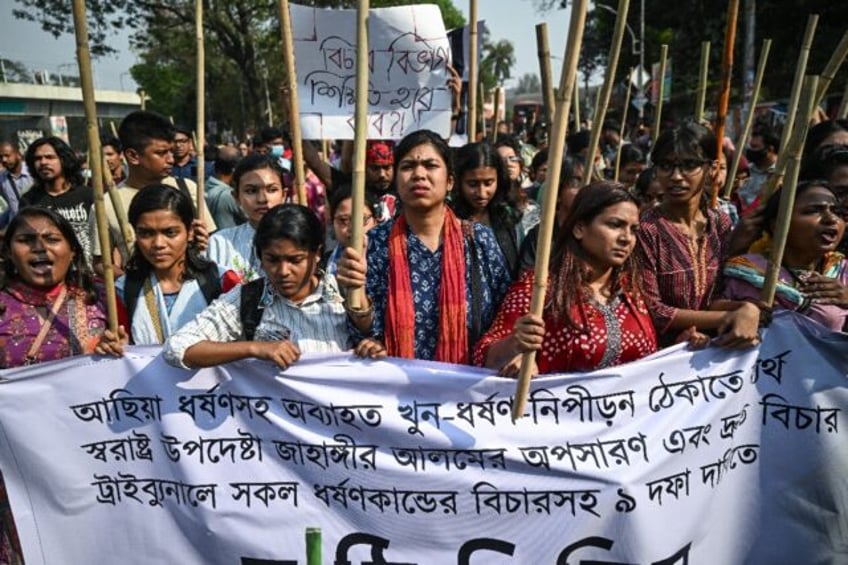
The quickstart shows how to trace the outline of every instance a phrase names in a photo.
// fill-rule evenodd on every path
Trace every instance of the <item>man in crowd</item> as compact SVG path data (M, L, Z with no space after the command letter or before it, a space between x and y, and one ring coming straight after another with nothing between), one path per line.
M113 181L116 186L121 184L126 179L126 173L124 164L121 153L121 145L119 140L114 136L101 136L101 144L103 156Z
M191 130L183 126L175 126L175 130L173 146L173 156L174 162L171 173L174 178L197 180L197 149L194 144ZM212 162L204 161L204 178L209 177L212 173Z
M124 213L128 210L133 197L142 189L152 184L165 184L182 191L192 198L196 210L199 205L203 206L203 222L195 221L194 227L195 237L201 247L205 248L209 233L215 230L216 225L204 202L197 203L197 186L191 179L176 179L171 174L174 161L172 150L174 143L175 131L169 120L156 113L147 111L136 111L127 115L120 124L118 131L128 169L127 180L116 192ZM118 216L111 199L106 199L106 211L112 243L118 247L119 255L113 254L117 273L129 257L134 241L131 228L123 232L119 223ZM102 272L102 259L96 224L93 220L88 223L91 236L95 270Z
M759 202L762 191L767 181L773 172L777 161L780 139L768 126L758 126L752 133L748 146L745 150L745 156L749 163L750 177L746 183L740 187L737 193L741 207L740 214L744 215L756 207Z
M213 174L207 181L205 196L207 205L218 228L220 229L237 226L247 220L233 195L233 190L231 186L232 173L240 159L240 150L234 147L226 145L219 148L213 167Z
M21 196L20 207L37 206L52 208L70 222L89 260L92 256L88 228L94 199L92 187L86 185L82 172L81 163L70 146L58 137L42 137L29 146L25 158L28 169L34 173L35 177L33 186L27 193Z
M5 169L0 174L0 194L9 206L0 216L0 230L4 229L16 214L19 207L20 198L30 189L34 180L29 171L16 144L5 140L0 145L0 161Z

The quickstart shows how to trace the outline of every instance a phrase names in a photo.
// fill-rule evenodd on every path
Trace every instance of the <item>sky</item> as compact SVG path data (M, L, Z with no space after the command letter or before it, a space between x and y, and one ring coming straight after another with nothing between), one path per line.
M0 5L0 54L3 58L18 61L35 70L45 70L52 76L60 74L77 76L79 72L76 60L76 44L73 34L66 34L57 39L50 34L42 30L38 24L14 18L12 10L20 6L13 0L1 0ZM136 57L130 50L127 36L123 34L114 34L110 39L114 47L120 51L119 55L105 56L92 61L94 80L96 89L136 91L137 86L129 74L129 69L136 61Z
M516 62L512 72L512 79L504 85L509 88L517 85L518 78L527 73L539 75L539 65L536 42L536 25L543 22L547 23L552 72L555 85L559 81L571 10L567 9L557 9L542 13L536 11L536 3L532 0L477 0L478 19L485 21L490 33L490 39L493 43L503 39L510 40L514 46ZM470 1L466 0L452 0L468 21Z
M493 42L503 39L511 40L515 49L516 63L512 74L514 78L506 83L507 87L517 85L517 78L526 73L539 74L535 27L540 22L547 22L554 82L558 82L571 10L555 9L542 14L536 11L536 5L533 0L478 0L478 17L486 22ZM60 73L68 75L78 75L75 54L75 42L72 34L68 34L56 39L50 34L41 30L37 24L16 19L12 14L12 8L18 5L12 0L3 0L0 4L0 57L19 61L36 70L47 70L52 76ZM126 34L114 34L110 40L120 54L93 60L94 77L96 88L134 91L137 87L127 70L136 62L136 56L131 52ZM467 20L469 16L469 0L453 0Z

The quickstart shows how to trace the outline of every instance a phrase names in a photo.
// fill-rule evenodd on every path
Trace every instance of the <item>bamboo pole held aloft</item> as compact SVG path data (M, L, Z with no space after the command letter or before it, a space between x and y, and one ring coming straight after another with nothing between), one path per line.
M848 82L846 82L845 90L844 91L839 109L838 108L837 119L844 119L848 118Z
M95 98L84 0L73 0L73 9L77 54L86 120L89 154L100 156L102 153L97 122ZM118 321L114 271L112 260L108 221L106 217L103 182L103 159L94 157L91 161L96 223L102 254L108 323L109 330L116 335L118 331Z
M484 114L483 110L482 110L485 106L484 88L481 82L478 86L478 106L481 110L481 114ZM480 130L483 139L487 139L487 127L486 125L485 116L483 115L480 124L481 129ZM469 138L469 143L472 142Z
M779 161L785 161L785 151L793 130L797 109L806 71L809 56L819 17L817 14L809 14L808 19L799 54L788 107L786 120L784 126L778 151ZM781 165L781 172L784 170Z
M536 25L536 34L542 91L547 115L545 124L550 125L554 119L555 105L554 94L552 82L552 74L547 26L545 22Z
M305 173L299 107L299 101L297 89L297 77L294 53L292 26L288 0L280 0L279 5L283 46L284 62L286 69L288 88L288 110L292 144L292 163L297 193L298 203L305 206L308 204L307 199L305 181Z
M789 230L790 221L793 209L803 147L811 118L817 106L816 101L819 84L819 76L807 76L804 80L800 106L802 119L796 121L789 148L790 154L787 165L787 174L781 193L777 221L772 242L771 256L766 273L760 297L760 301L771 307L774 301L775 294Z
M751 99L750 108L741 134L736 143L737 150L734 153L732 162L728 170L723 195L725 199L729 199L731 195L734 182L742 156L743 150L751 133L754 119L755 110L759 96L767 60L769 55L771 44L771 39L765 39L763 42L752 94Z
M580 90L579 85L577 81L575 81L573 94L572 98L575 128L575 133L581 131L580 101Z
M815 104L817 106L821 103L831 83L848 54L848 30L846 30L841 39L836 49L821 74L816 93Z
M604 81L598 96L591 132L589 145L586 152L586 161L584 165L584 171L594 171L594 162L603 128L603 124L614 82L629 9L629 0L619 0L615 24L608 59ZM584 174L584 185L588 185L595 180L591 174Z
M203 206L205 189L205 105L205 59L203 17L203 0L195 0L195 27L197 58L197 119L196 130L197 134L194 140L196 153L197 174L196 178L197 192L197 218L203 222L205 206Z
M103 164L103 179L105 190L108 194L114 208L122 238L122 242L116 242L119 246L123 243L123 256L130 257L134 238L134 234L133 230L129 224L127 214L122 201L117 193L118 190L115 184L108 166L105 156L102 158Z
M806 72L808 60L819 16L811 13L808 18L806 27L799 54L787 111L787 117L783 127L777 159L773 172L765 184L762 194L763 201L776 191L785 174L790 142L795 126L796 115L799 107L799 102Z
M538 316L542 315L546 293L552 234L555 220L556 199L561 170L570 106L576 80L576 71L585 23L588 0L574 0L573 3L567 42L557 97L556 117L552 133L548 161L548 172L545 182L534 275L534 285L530 308L530 312ZM512 413L513 422L523 416L527 401L535 355L531 353L525 353L522 357L521 367L513 402Z
M622 141L624 137L630 103L630 98L632 86L629 77L632 77L636 67L631 67L628 77L627 85L625 96L625 100L622 113L621 124L619 134L619 146L616 152L614 171L614 181L618 183L619 179L621 158Z
M727 17L727 22L724 40L724 49L721 70L721 83L719 99L717 108L715 133L717 141L717 152L722 152L727 112L729 104L732 74L734 48L738 14L739 0L730 0ZM718 190L713 190L711 196L711 208L717 207Z
M699 79L695 112L695 120L698 124L703 120L708 81L708 76L710 53L710 41L705 41L701 43L701 53Z
M365 169L366 146L368 129L368 93L369 71L368 51L369 43L368 27L370 2L366 0L357 0L356 62L355 131L354 141L351 220L351 247L358 251L362 250L364 242L364 228L363 224L365 187L366 182ZM358 288L351 291L348 297L351 309L355 310L362 308L365 301L364 289Z
M500 108L500 90L498 86L493 89L493 118L491 131L489 133L489 139L492 144L494 144L497 138L498 127Z
M668 45L662 43L661 49L659 75L658 82L658 92L652 131L652 148L655 144L660 132L663 105L664 101L664 91L665 75L667 63Z
M468 142L473 144L476 140L477 130L477 117L478 77L479 73L478 64L478 36L477 21L478 17L477 8L477 0L469 0L470 4L469 9L470 18L469 38L468 85L468 109L467 128ZM479 112L482 114L482 104Z

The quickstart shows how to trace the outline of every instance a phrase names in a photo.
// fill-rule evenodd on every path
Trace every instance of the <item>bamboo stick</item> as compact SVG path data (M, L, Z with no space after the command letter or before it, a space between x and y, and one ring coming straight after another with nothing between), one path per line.
M139 91L140 101L140 109L142 110L146 110L146 104L147 98L145 90L144 91L143 89Z
M114 182L105 157L103 157L103 175L105 191L109 196L116 214L120 231L122 236L122 242L115 242L119 245L123 244L123 256L128 257L131 255L132 244L134 241L134 233L129 223L126 211L118 194L118 189Z
M544 22L536 25L536 34L542 91L547 114L546 119L546 124L550 125L554 117L555 107L554 92L552 82L552 73L547 26Z
M574 121L575 123L575 129L574 133L581 131L580 99L580 92L579 83L575 80L574 91L572 98L573 104Z
M598 95L589 144L586 153L586 160L583 171L594 171L594 162L603 128L603 124L614 82L629 9L629 0L619 0L616 18L603 85ZM595 180L592 174L584 174L584 185L588 185Z
M844 119L848 118L848 82L846 82L845 90L843 94L840 106L838 110L837 117L839 119Z
M293 36L291 18L288 0L280 0L279 4L283 44L284 63L286 68L288 87L289 120L292 143L292 152L293 158L292 163L298 199L298 203L304 206L308 205L305 181L305 171L303 153L301 127L299 111L299 100L297 88L297 82L296 64L294 54ZM367 92L366 95L366 109L367 113Z
M570 106L576 80L576 72L585 24L586 13L588 0L573 0L570 23L557 98L556 118L551 138L548 161L548 173L545 181L534 277L534 287L531 301L530 312L538 316L542 315L546 293L552 234L555 220L557 188L559 183ZM522 358L520 374L516 387L512 412L513 421L523 416L526 406L535 354L526 352Z
M777 159L773 172L766 183L762 193L764 198L768 197L775 192L784 175L788 158L787 152L793 132L809 56L818 20L818 14L811 14L808 18L794 77L787 113L787 117L783 127Z
M794 76L790 99L787 111L787 116L781 136L780 146L778 150L779 162L784 160L784 156L786 148L793 131L795 118L806 71L808 60L819 16L816 14L809 14L807 24L803 38Z
M73 14L80 79L85 111L89 153L102 154L97 122L95 98L84 0L73 0ZM106 217L103 182L103 159L91 159L94 196L95 216L102 255L108 324L109 329L116 337L118 333L118 320L114 270L112 260L108 221Z
M369 77L368 46L369 0L357 0L356 71L355 128L353 164L351 223L351 247L358 251L362 251L364 240L364 228L362 220L364 213L366 144L368 131L368 87ZM360 309L365 301L364 289L358 288L351 291L348 297L351 309Z
M484 89L482 83L478 87L479 98L478 103L481 110L480 112L482 116L481 123L480 121L482 138L488 139L486 122L484 112L485 102ZM469 143L477 141L469 139Z
M113 137L118 138L118 133L115 124L114 120L110 120L110 127Z
M771 44L771 39L765 39L762 46L751 99L750 108L743 129L736 143L736 151L734 152L733 159L728 171L723 195L725 199L729 199L731 195L734 182L745 146L752 130L756 105L758 100L767 60L769 55Z
M203 0L195 0L195 28L197 56L197 117L196 130L197 134L194 140L196 153L197 174L196 179L197 217L200 221L204 221L205 164L205 68L204 32L203 27Z
M817 106L815 102L815 90L810 93L811 100L807 100L802 88L798 109L800 113L796 119L794 128L785 153L786 157L780 170L776 167L761 197L761 201L766 201L775 193L777 189L784 181L785 174L792 159L802 154L808 131ZM808 81L809 77L805 77L804 86ZM818 77L815 75L817 88Z
M667 63L668 45L662 43L661 48L659 75L657 86L658 86L658 95L655 109L654 122L652 130L652 148L656 143L660 130L664 97L664 81Z
M830 59L821 74L816 94L815 105L818 106L822 101L830 85L848 54L848 30L846 30Z
M703 120L708 81L708 76L710 52L710 41L705 41L701 43L701 53L699 79L695 112L695 120L698 124Z
M770 261L766 272L760 298L769 308L773 305L777 285L793 210L804 142L811 118L817 106L816 101L819 83L819 76L808 76L804 79L801 107L802 119L797 121L789 149L791 153L787 165L787 178L781 191L777 222L773 235Z
M629 77L631 77L635 71L635 67L631 67L630 71L628 75L627 86L625 94L625 100L623 109L620 129L619 134L619 146L616 155L614 170L614 181L618 183L619 179L621 156L621 151L625 132L630 101L631 88L632 86Z
M493 145L497 138L498 127L500 107L500 96L499 87L495 87L492 92L494 97L493 102L493 124L489 136L490 141Z
M735 38L739 4L739 0L730 0L728 11L724 42L724 48L721 71L721 82L720 93L717 110L715 132L718 146L716 151L721 152L723 147L725 125L730 96ZM714 209L717 205L718 191L713 189L711 196L711 205Z
M477 0L469 0L470 4L469 54L468 69L468 106L469 104L467 131L469 144L476 142L477 126L477 114L478 64L478 38L477 21L478 17L477 8ZM482 104L480 111L482 115Z

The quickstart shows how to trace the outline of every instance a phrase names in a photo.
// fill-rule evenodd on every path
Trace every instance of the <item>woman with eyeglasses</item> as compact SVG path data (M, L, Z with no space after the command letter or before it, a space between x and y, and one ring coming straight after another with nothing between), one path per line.
M516 227L519 246L532 227L539 223L541 210L539 205L528 196L523 185L523 163L520 146L517 140L511 136L503 136L495 143L495 150L502 160L507 172L510 184L509 194L517 209L521 213L520 221Z
M329 274L336 275L338 262L344 250L350 243L352 232L352 189L350 185L341 185L333 194L330 200L330 209L333 227L333 233L337 244L335 248L327 254L324 269ZM362 221L363 233L367 234L371 229L377 225L377 217L380 207L380 202L378 197L373 191L366 189L364 199L364 212Z
M795 202L790 221L788 235L775 296L775 307L799 312L835 331L844 331L848 318L848 262L837 248L845 233L845 210L827 181L814 180L800 183L796 189ZM769 249L762 253L751 253L730 259L723 268L725 281L722 295L729 300L758 300L769 263ZM770 236L773 232L778 213L779 191L769 200L764 213L764 229Z
M723 311L710 310L714 298L721 266L726 258L732 223L726 214L709 206L709 187L713 186L718 170L717 140L709 129L694 123L667 130L660 135L652 151L652 161L662 195L659 205L646 210L641 217L637 252L641 266L643 287L661 345L669 345L680 332L695 330L717 334L716 345L734 348L744 348L758 343L759 307L749 302L726 302L721 305Z
M514 272L518 264L519 254L519 244L516 231L516 226L522 216L515 207L510 196L510 182L504 164L496 151L488 143L474 143L463 146L456 154L456 165L455 176L458 181L452 192L451 206L458 218L478 222L491 228L507 262L510 273Z

